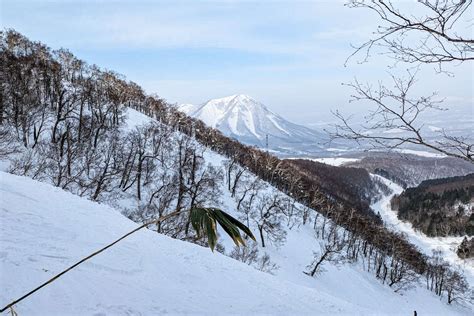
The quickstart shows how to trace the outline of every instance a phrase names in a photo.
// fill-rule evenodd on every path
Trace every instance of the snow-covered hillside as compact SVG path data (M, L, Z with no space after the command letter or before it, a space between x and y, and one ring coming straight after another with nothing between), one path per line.
M201 105L184 104L179 107L181 111L187 114L200 119L208 125L221 131L226 135L237 139L242 142L260 147L265 149L266 143L266 137L268 134L268 140L269 148L277 153L301 153L316 153L324 151L324 144L327 140L327 136L323 133L308 128L301 125L295 124L272 112L263 104L246 95L233 95L227 97L216 99L212 99Z
M207 249L160 235L150 231L144 231L136 234L109 251L93 259L16 307L20 315L96 315L100 314L123 315L178 313L202 314L235 313L273 313L348 312L355 309L354 305L331 296L285 282ZM2 221L1 240L1 268L2 290L0 294L2 304L12 300L87 254L137 226L114 209L77 197L53 187L24 178L2 173L1 178Z
M98 315L215 314L282 314L373 315L388 314L411 315L415 309L421 315L441 315L468 314L467 310L445 305L428 291L417 289L403 295L395 293L355 267L328 267L329 271L316 280L301 273L302 266L301 257L312 252L301 245L309 246L314 243L311 231L304 227L291 231L285 246L271 252L281 267L276 276L260 272L244 264L199 246L170 238L151 231L141 231L107 251L94 258L19 304L14 309L21 315ZM1 218L0 243L0 275L2 287L0 298L2 306L33 288L74 262L137 226L114 209L76 196L44 183L1 172L0 177Z

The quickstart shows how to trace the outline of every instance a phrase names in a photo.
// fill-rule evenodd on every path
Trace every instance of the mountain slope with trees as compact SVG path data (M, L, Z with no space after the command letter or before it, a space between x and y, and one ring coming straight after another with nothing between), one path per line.
M418 186L422 181L439 178L445 178L459 176L463 176L474 172L474 164L463 160L450 157L439 158L427 157L421 157L419 156L394 152L388 153L374 152L364 154L361 160L346 163L346 166L366 169L369 173L377 174L392 181L405 188Z
M440 302L432 293L422 290L414 291L408 296L395 295L391 289L377 282L360 268L324 266L330 271L317 282L298 271L293 271L294 280L283 274L275 276L258 271L230 258L198 246L145 230L95 258L26 300L15 306L15 311L20 315L58 315L111 314L115 315L194 314L205 315L214 314L310 314L335 315L383 313L410 314L414 308L420 313L433 314L439 312L454 315L467 315L467 310ZM2 288L0 299L2 303L22 294L85 254L94 250L138 225L120 215L119 211L102 204L89 201L44 183L0 172L1 209L2 223L0 234ZM300 245L305 239L314 244L313 235L294 229L291 234L290 241L295 237ZM290 246L280 251L281 257L295 252ZM346 290L338 289L342 279L346 284ZM299 256L305 261L305 252L300 252ZM271 253L281 265L285 263Z
M307 173L313 180L314 182L319 184L322 190L327 193L342 201L346 201L347 205L351 205L355 209L366 210L367 214L373 217L374 221L379 220L370 208L370 205L379 199L382 195L390 193L387 186L376 178L370 176L369 172L361 168L342 166L333 166L315 161L304 159L292 159L287 161L303 173Z
M415 228L420 230L427 235L432 237L439 236L474 236L474 215L472 210L472 206L474 202L474 173L466 176L429 180L424 181L417 187L413 188L409 188L399 195L393 198L392 203L392 208L398 212L398 218L411 222Z
M403 235L387 229L370 214L323 188L309 172L260 150L242 144L205 125L202 121L187 116L155 96L146 95L139 86L112 72L88 65L65 50L52 50L40 43L30 41L19 33L11 30L2 33L1 43L0 70L2 78L0 120L0 156L9 164L9 172L45 182L84 198L112 205L133 220L140 223L178 211L179 215L151 228L157 232L175 238L206 246L211 242L196 230L185 210L201 207L221 206L252 228L259 242L241 251L224 244L216 245L216 250L268 272L272 270L271 258L262 253L266 249L284 246L288 229L301 225L308 225L324 245L312 256L309 248L307 268L297 270L308 274L308 280L317 275L322 263L338 254L348 262L368 265L364 268L381 282L397 292L419 283L420 278L427 277L427 288L451 302L469 292L462 277L450 268L433 261L408 242ZM138 125L130 117L140 118Z

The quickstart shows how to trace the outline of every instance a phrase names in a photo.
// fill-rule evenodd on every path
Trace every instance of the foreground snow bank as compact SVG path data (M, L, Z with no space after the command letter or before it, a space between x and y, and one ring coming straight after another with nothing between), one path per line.
M142 231L81 266L19 304L15 308L20 315L93 315L184 314L311 314L319 313L332 314L364 313L369 312L330 295L284 281L202 247L169 238L150 231ZM0 301L2 306L33 288L74 262L137 226L110 207L88 201L48 185L25 178L0 172L1 219L0 242Z

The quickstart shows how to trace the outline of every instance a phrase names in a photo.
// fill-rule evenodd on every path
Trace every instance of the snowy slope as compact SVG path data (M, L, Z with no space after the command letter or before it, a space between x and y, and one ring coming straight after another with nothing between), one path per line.
M315 236L312 224L304 225L300 223L287 229L286 242L278 247L270 243L266 248L260 248L260 253L269 253L271 261L279 267L272 276L222 255L196 245L168 238L150 231L143 231L90 261L16 307L20 315L39 314L58 315L109 314L113 315L196 314L311 314L378 315L382 314L411 315L415 309L421 315L444 315L469 314L468 310L456 305L450 306L420 285L411 290L395 293L392 288L382 284L371 274L366 272L362 263L335 265L329 263L324 265L325 272L313 278L303 273L312 260L314 252L319 252L319 239ZM46 184L0 172L0 285L0 305L6 304L79 259L134 228L136 224L123 217L118 210L83 199ZM127 109L126 131L154 121L149 117L132 109ZM219 206L237 217L236 201L223 186ZM210 150L205 150L204 155L207 164L222 168L227 159ZM233 246L229 238L222 239L227 254ZM267 184L266 192L271 196L278 191ZM136 208L132 200L127 205Z
M269 148L279 153L314 153L324 151L324 144L327 140L327 136L324 134L300 125L292 123L280 116L272 112L263 104L246 95L234 95L226 97L210 100L203 104L196 106L188 104L181 105L179 109L187 114L200 119L208 125L221 131L226 135L237 139L245 143L265 148L266 144L266 137L268 134Z
M266 274L239 262L199 246L166 237L150 231L142 231L96 257L16 306L19 315L105 315L208 314L318 314L333 315L410 314L415 308L420 314L441 315L466 314L468 311L445 305L429 292L419 289L409 292L405 297L395 293L355 267L327 267L329 271L316 280L301 273L315 243L309 226L290 231L287 242L282 249L268 249L281 267L276 277ZM112 208L86 200L46 184L0 172L1 221L0 236L0 277L2 286L0 301L2 305L18 297L79 259L137 226Z
M259 247L261 252L270 254L270 259L279 267L274 273L278 277L294 283L313 288L324 293L330 293L345 301L354 302L370 310L376 310L380 308L378 302L383 301L389 304L382 309L384 314L389 313L392 306L397 306L398 311L404 311L405 314L410 314L412 309L419 311L430 312L438 316L437 310L443 310L447 307L441 302L442 308L437 303L433 304L432 299L439 301L439 297L434 296L421 286L401 295L394 293L393 289L381 284L370 274L364 271L364 267L359 264L347 264L340 266L334 266L330 264L324 267L328 271L315 279L309 277L302 273L310 262L312 254L319 251L319 239L315 237L313 223L305 226L296 225L291 229L287 229L287 241L280 247L276 247L270 244L265 248ZM141 113L129 108L127 112L127 128L131 129L154 120ZM220 207L239 218L239 213L236 209L236 202L227 189L223 187ZM221 169L228 159L208 149L204 154L205 160L209 164ZM352 158L322 158L324 163L339 165L352 161ZM228 254L233 246L229 239L223 239ZM271 196L279 191L267 184L267 193ZM252 180L256 179L255 175L250 175ZM341 286L341 280L345 280L344 286ZM257 231L257 227L252 227L253 231ZM453 312L452 307L446 311ZM297 202L297 207L301 207Z
M449 306L436 297L421 286L416 286L411 290L395 293L392 288L375 281L374 276L365 272L363 267L358 264L344 264L336 265L328 264L324 265L324 272L314 279L308 277L303 273L297 273L301 271L307 271L308 255L313 251L319 251L318 245L314 241L314 234L310 226L296 228L288 233L286 244L279 249L273 249L269 252L273 261L277 262L280 267L276 275L292 282L313 288L319 293L326 293L356 304L361 308L370 310L369 315L413 315L413 311L417 311L418 315L454 315L461 314L472 315L471 307Z
M77 269L18 305L15 310L21 315L91 315L188 314L224 314L228 313L245 314L308 314L313 313L346 314L353 310L363 314L369 311L330 295L284 281L202 247L163 236L150 231L142 231L81 266ZM2 305L23 294L74 262L137 226L112 208L85 200L48 185L25 178L1 173L0 189L2 206L1 210L0 257L1 285L0 300Z

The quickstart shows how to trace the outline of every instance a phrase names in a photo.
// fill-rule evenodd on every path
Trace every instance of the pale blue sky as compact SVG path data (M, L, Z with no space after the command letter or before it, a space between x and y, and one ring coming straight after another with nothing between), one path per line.
M201 103L209 99L239 93L248 94L268 105L269 108L298 123L310 124L330 118L330 109L338 108L347 111L355 111L354 105L346 105L351 91L340 85L357 76L360 80L375 82L386 77L389 61L383 58L374 58L369 64L359 65L354 61L344 68L344 61L352 51L350 44L356 44L366 40L378 23L369 12L345 8L342 1L104 1L45 1L1 0L1 24L3 28L13 28L32 39L41 41L53 48L66 47L83 60L116 71L143 86L147 92L157 93L172 103ZM420 75L420 92L437 90L448 99L452 107L467 107L473 103L473 65L462 65L453 69L457 75L453 80L443 75L435 75L432 69L425 69ZM403 1L405 6L412 6L414 1Z

